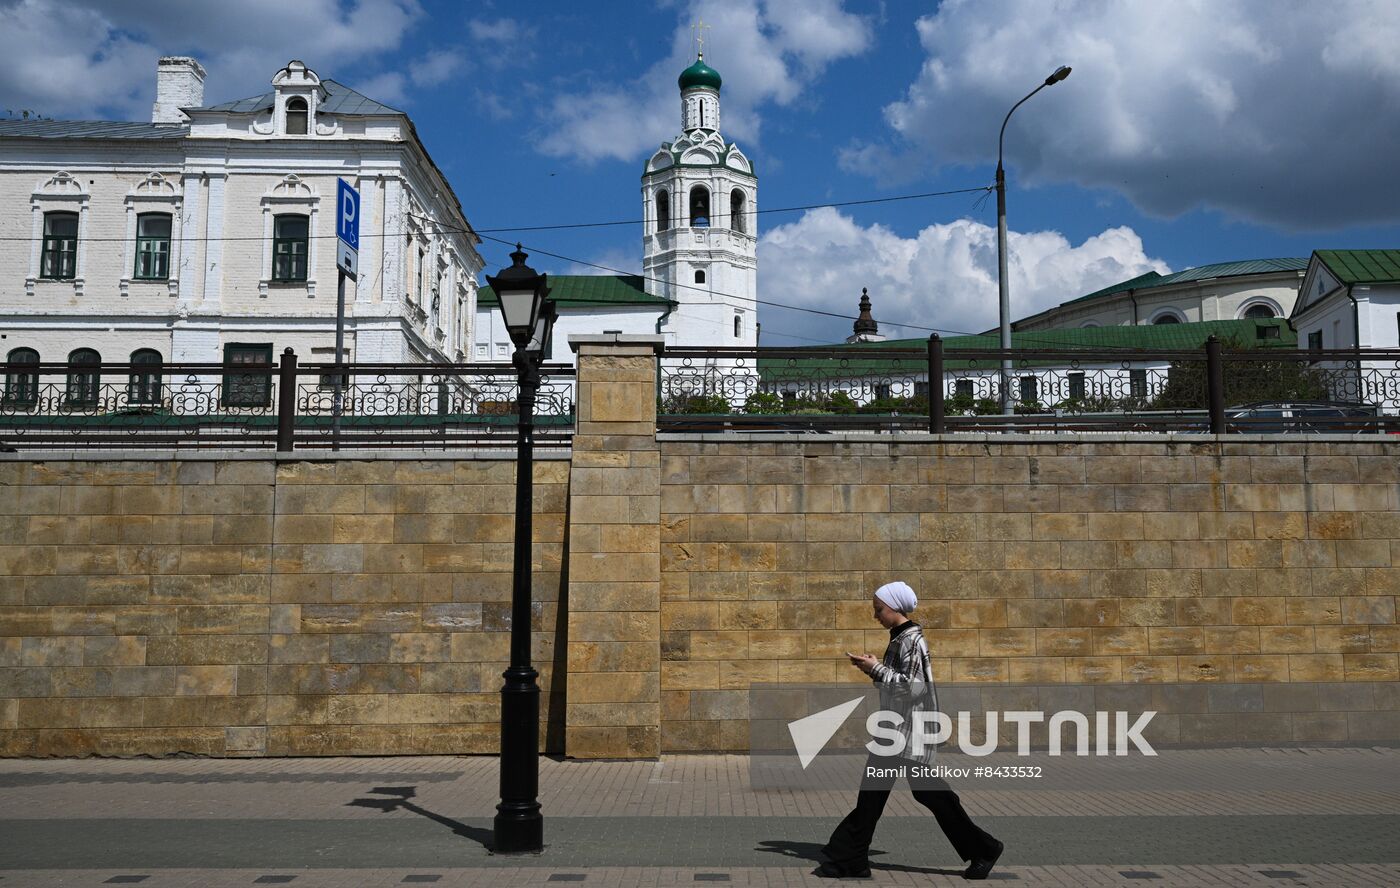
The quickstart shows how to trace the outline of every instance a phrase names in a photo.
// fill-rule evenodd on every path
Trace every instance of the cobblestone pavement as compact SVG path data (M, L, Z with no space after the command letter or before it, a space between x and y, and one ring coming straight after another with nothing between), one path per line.
M315 759L0 760L0 888L55 885L246 886L528 885L579 882L596 885L831 885L811 875L820 845L852 802L852 791L756 792L748 787L743 756L670 756L659 762L541 762L541 799L546 816L546 852L535 857L496 857L488 849L498 781L497 760L487 757ZM963 791L965 805L979 823L1008 844L996 875L1004 882L1030 885L1355 886L1400 884L1400 750L1225 750L1179 753L1190 768L1326 772L1331 788L1292 792L1134 791L1127 786L1092 792ZM897 791L876 837L874 883L896 885L961 884L961 866L928 814Z

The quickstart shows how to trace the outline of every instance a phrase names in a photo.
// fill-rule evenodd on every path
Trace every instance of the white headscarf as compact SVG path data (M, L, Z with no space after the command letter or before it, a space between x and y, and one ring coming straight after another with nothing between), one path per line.
M912 588L902 581L896 581L882 586L875 592L875 596L886 605L899 612L906 615L914 610L917 605L917 598Z

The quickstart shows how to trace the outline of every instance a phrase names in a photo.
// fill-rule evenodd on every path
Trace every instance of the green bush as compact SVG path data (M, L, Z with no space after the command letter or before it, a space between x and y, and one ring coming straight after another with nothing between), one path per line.
M784 405L780 395L770 392L756 392L749 395L743 406L743 413L751 415L762 414L780 414L784 412Z
M1267 352L1260 352L1260 359L1243 362L1232 361L1225 366L1224 379L1225 406L1265 401L1326 400L1331 398L1325 371L1310 367L1306 361L1287 361L1267 358ZM1207 368L1204 356L1199 360L1171 362L1166 384L1151 405L1158 409L1208 408ZM1245 347L1236 337L1222 341L1223 349L1241 350Z
M903 414L928 415L929 411L928 398L920 396L915 397L893 397L877 398L861 409L861 413L875 413L886 414L890 413Z
M732 409L728 400L721 395L695 395L686 394L668 396L658 402L658 413L665 415L724 414L730 413Z

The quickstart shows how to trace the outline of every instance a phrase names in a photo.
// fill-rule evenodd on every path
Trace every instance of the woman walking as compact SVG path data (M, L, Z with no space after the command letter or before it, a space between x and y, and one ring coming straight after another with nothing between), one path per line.
M925 763L914 760L908 745L915 712L937 710L928 648L919 625L908 617L918 604L914 591L904 582L894 582L877 589L872 601L875 619L891 633L882 661L866 654L847 654L853 664L867 674L880 689L883 707L900 712L904 719L900 727L906 743L904 755L898 758L870 755L855 808L841 821L822 851L829 861L818 867L817 875L837 878L870 876L868 854L873 835L896 778L883 776L901 770L909 776L914 799L930 810L961 859L970 862L963 877L970 880L986 879L1003 850L1003 844L973 823L954 792L942 778L913 776Z

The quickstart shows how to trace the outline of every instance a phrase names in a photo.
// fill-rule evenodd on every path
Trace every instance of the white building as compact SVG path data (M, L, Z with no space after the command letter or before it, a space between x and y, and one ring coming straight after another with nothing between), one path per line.
M1311 256L1289 324L1296 330L1300 349L1400 348L1400 250L1318 250ZM1392 411L1400 407L1400 396L1395 377L1396 360L1355 359L1318 362L1333 370L1334 399L1377 404Z
M334 216L337 178L344 178L361 193L359 281L346 283L346 358L360 362L466 361L476 309L477 240L450 186L431 159L407 117L293 61L273 75L268 93L224 104L203 104L205 71L194 59L171 57L159 61L152 122L0 120L0 353L13 362L125 363L129 361L259 364L292 347L304 364L333 361L337 289Z
M550 275L549 281L559 312L551 361L572 362L567 338L573 334L615 333L664 335L667 347L756 346L758 333L756 305L757 181L752 164L735 143L726 141L720 132L720 75L700 58L679 76L682 133L662 146L648 159L642 176L643 242L643 275ZM478 312L472 359L493 362L508 361L512 348L492 292L484 288Z
M1025 331L1123 325L1144 325L1275 318L1287 317L1297 296L1299 283L1308 262L1300 257L1238 261L1201 266L1165 275L1153 271L1012 322L1014 330Z

